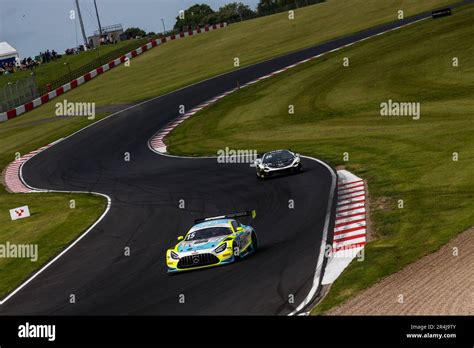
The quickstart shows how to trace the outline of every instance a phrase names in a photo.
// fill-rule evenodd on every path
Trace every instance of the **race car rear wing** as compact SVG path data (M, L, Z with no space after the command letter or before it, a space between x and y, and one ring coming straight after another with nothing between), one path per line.
M207 221L215 220L220 219L224 219L228 218L228 219L241 217L250 216L254 219L256 218L256 210L253 210L249 211L230 214L219 216L211 217L196 219L194 222L195 224Z

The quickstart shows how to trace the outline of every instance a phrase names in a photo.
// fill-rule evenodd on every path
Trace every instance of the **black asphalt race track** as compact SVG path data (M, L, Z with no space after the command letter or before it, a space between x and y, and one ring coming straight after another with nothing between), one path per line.
M241 164L218 164L216 159L184 159L167 157L151 152L146 143L154 133L177 116L179 105L184 104L187 110L230 89L304 59L429 15L425 14L372 29L212 78L121 112L68 138L33 158L24 165L23 174L26 182L36 188L56 190L101 192L112 197L112 208L103 220L72 249L0 307L1 314L148 314L171 315L194 314L287 314L305 299L311 289L320 247L332 179L331 172L316 161L304 160L305 171L301 174L261 182L256 179L254 168ZM258 252L236 264L169 276L166 272L165 250L175 244L177 236L185 234L196 218L252 209L257 209L257 219L250 223L256 228L260 245ZM69 304L70 293L76 295L76 304ZM295 209L288 209L289 199L295 200ZM130 152L131 162L124 162L125 152ZM131 247L131 256L124 256L125 247ZM185 209L179 209L179 200L185 200ZM294 305L288 302L290 294L295 296ZM184 303L179 303L180 295L184 295Z

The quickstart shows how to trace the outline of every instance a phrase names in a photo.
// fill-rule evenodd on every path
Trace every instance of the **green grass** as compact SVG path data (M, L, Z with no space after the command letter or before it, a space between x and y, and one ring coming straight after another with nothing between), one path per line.
M212 76L235 69L233 63L235 57L240 57L241 67L278 55L368 28L375 25L396 20L398 10L403 9L406 16L448 4L454 0L426 0L422 2L409 0L353 0L350 4L343 0L330 0L325 3L296 10L296 19L292 20L284 13L235 24L225 29L167 43L152 50L132 60L130 67L120 66L43 106L17 118L0 124L0 169L13 160L16 152L25 154L87 125L92 121L82 118L54 118L55 102L67 101L95 102L97 107L114 104L138 102L176 89ZM8 223L8 230L2 222L0 230L0 243L6 242L9 231L13 228L15 237L23 239L34 234L45 236L54 240L65 218L68 222L63 241L50 248L45 247L44 260L53 257L67 241L77 236L101 214L105 203L103 199L90 196L87 209L79 207L75 211L62 210L69 200L69 195L55 194L27 195L14 195L0 189L0 214L8 214L8 209L25 204L34 206L32 220L44 218L49 224L28 225L24 221ZM21 266L15 263L3 268L4 272L15 273L17 278L1 284L4 291L11 289L33 269L30 264ZM55 69L62 75L65 61L52 65L43 65L43 69L52 69L52 72L44 71L45 80L54 78ZM74 57L78 59L87 59L86 54L97 54L93 51ZM84 62L72 62L71 69L76 67ZM79 200L82 195L72 195ZM39 261L33 267L39 267ZM73 221L81 221L82 225Z
M353 262L333 285L329 294L312 314L322 313L417 259L438 249L457 234L474 225L474 63L473 28L474 6L469 6L450 17L434 21L430 19L407 28L372 39L299 66L285 73L234 93L180 125L167 139L169 151L174 154L189 155L214 154L223 147L265 150L289 147L301 153L321 158L335 165L342 165L368 180L370 196L372 226L376 239L367 245L365 262ZM417 121L407 117L380 117L380 103L388 100L421 102L421 119ZM343 57L349 57L351 64L347 69L342 66ZM452 57L459 57L460 67L452 67ZM296 115L288 115L289 104L295 105ZM453 152L459 152L459 162L452 161ZM398 209L397 203L400 198L404 201L404 209ZM349 162L343 162L344 151L350 154Z
M25 194L10 194L2 187L0 191L0 244L4 245L8 242L12 244L38 244L39 252L39 258L36 262L32 262L28 259L0 259L0 299L22 283L27 277L60 252L68 244L76 238L102 214L105 208L106 201L103 197L81 194L61 194L57 193ZM5 168L15 157L15 153L25 154L89 124L87 119L79 118L63 119L34 125L24 121L20 124L13 125L8 122L0 125L0 168ZM10 220L9 210L24 205L28 205L32 216L28 218L14 221ZM71 198L76 201L76 208L70 210L69 206Z
M2 192L0 196L0 244L33 244L38 246L38 260L33 263L30 259L20 258L0 258L0 299L20 285L27 277L55 256L82 232L86 230L100 215L105 209L105 199L85 194L25 194L8 195ZM14 221L10 221L9 209L20 206L29 204L31 217ZM76 209L70 209L70 199L75 199Z
M279 55L306 47L384 23L397 20L398 10L404 10L406 16L455 2L457 0L426 0L422 1L404 0L352 0L350 4L344 0L330 0L323 3L295 10L295 20L289 20L287 12L233 24L227 28L164 44L131 61L131 67L120 66L87 83L87 87L81 87L68 93L63 97L73 101L95 101L98 106L121 102L132 103L141 101L234 69L234 58L239 57L241 66L249 65ZM53 109L52 103L30 113L34 115L45 115Z

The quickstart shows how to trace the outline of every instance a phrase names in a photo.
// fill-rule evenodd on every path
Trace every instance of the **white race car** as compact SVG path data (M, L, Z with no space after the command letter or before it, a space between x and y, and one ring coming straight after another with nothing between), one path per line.
M277 150L266 153L261 157L256 159L255 162L257 177L261 179L264 179L270 176L282 173L293 172L302 172L302 166L301 162L300 155L289 150Z

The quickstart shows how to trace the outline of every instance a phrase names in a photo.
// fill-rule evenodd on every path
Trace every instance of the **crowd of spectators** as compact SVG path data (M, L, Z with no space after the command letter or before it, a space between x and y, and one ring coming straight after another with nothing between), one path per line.
M54 61L62 56L54 50L49 51L49 49L44 52L40 52L40 54L34 59L30 57L24 58L18 62L12 61L14 62L0 62L0 75L5 75L13 73L20 71L32 70L36 66Z
M21 60L19 63L15 62L10 62L6 63L4 62L0 62L0 75L5 75L17 72L18 71L22 71L31 70L36 66L40 64L41 63L30 57Z
M30 57L26 58L24 58L20 63L20 68L21 70L25 70L32 69L39 64L39 63L35 61L35 60Z
M44 63L49 63L50 61L54 61L59 58L61 58L61 55L58 55L56 51L54 50L50 51L49 49L44 52L40 52L41 62Z
M77 53L77 49L75 48L69 48L65 50L65 54L68 55L72 55Z
M71 55L78 54L81 52L83 52L91 48L91 46L90 45L84 46L86 45L80 45L77 47L73 48L69 48L65 50L65 54L67 55ZM61 57L60 55L59 57Z
M14 62L0 62L0 75L5 75L10 74L15 72L17 68Z

